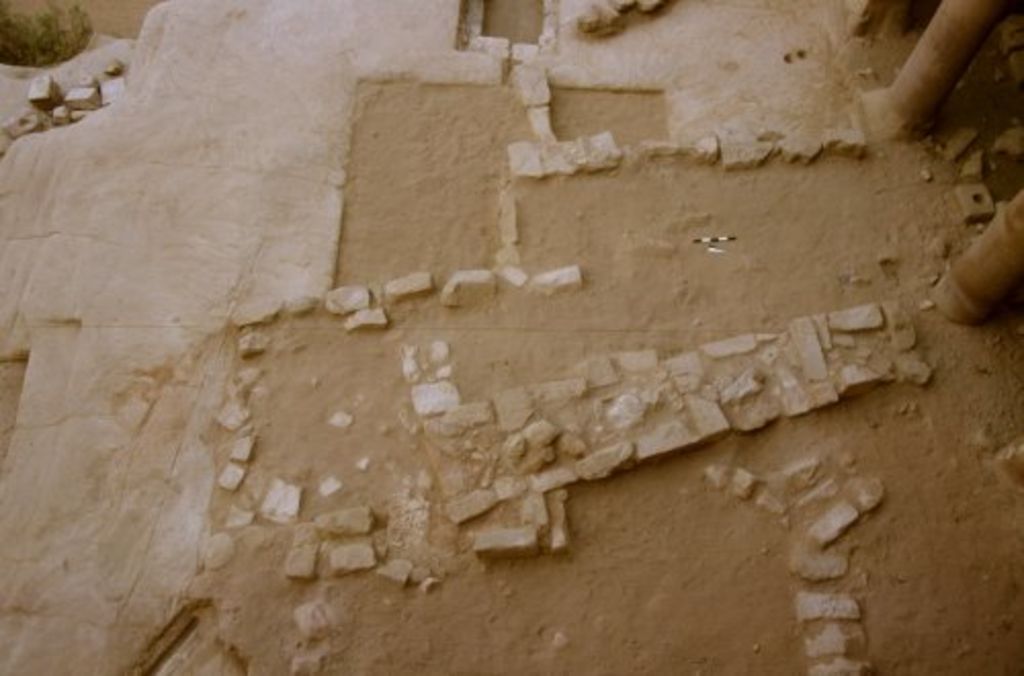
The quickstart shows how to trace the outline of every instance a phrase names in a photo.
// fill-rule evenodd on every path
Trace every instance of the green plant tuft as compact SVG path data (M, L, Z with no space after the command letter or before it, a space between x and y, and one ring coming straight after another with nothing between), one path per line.
M65 11L53 5L35 14L20 14L11 10L6 0L0 0L0 63L24 66L45 66L68 60L86 47L92 34L91 22L85 11L77 4Z

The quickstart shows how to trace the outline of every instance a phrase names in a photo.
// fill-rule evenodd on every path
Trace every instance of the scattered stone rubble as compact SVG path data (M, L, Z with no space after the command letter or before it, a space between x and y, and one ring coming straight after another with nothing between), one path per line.
M668 0L596 0L589 4L583 12L576 17L575 24L578 32L586 36L597 37L607 37L623 31L628 25L627 18L634 10L649 14L660 9L666 4Z
M116 59L96 77L89 76L63 92L59 84L51 74L45 73L38 76L30 82L27 97L28 108L3 121L0 136L0 158L4 154L10 142L30 133L43 131L77 122L87 117L90 113L115 102L123 95L125 84L123 73L126 65Z

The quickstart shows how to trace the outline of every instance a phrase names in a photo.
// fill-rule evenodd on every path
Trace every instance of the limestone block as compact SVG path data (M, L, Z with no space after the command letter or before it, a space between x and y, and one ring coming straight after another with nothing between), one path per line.
M700 441L688 428L684 422L677 420L673 420L660 425L650 432L639 437L636 441L636 458L641 461L683 450L694 445Z
M412 400L414 409L419 416L426 417L443 414L453 409L461 404L461 397L455 385L448 381L438 381L440 382L414 385L411 389Z
M873 672L871 665L865 662L856 660L851 660L844 657L838 657L829 661L812 665L807 672L808 676L867 676Z
M633 428L641 423L647 410L647 404L636 394L631 391L614 398L605 409L605 418L614 430L623 430Z
M816 620L860 620L860 609L856 600L845 594L820 593L800 591L796 594L795 607L797 619L801 622L808 622Z
M985 154L983 150L975 150L965 159L960 168L958 176L959 181L965 183L979 183L984 179L985 173Z
M488 512L499 502L495 491L488 489L478 489L448 501L445 509L448 517L454 524L460 524Z
M520 520L523 525L532 527L541 535L548 532L550 521L550 517L546 501L543 494L530 491L524 496L520 506Z
M217 419L218 424L225 429L233 432L238 430L249 421L251 414L249 410L236 400L232 399L226 403L219 413Z
M523 430L522 435L527 443L527 447L532 450L540 449L553 443L560 433L559 428L546 420L540 420L530 424Z
M684 396L684 402L692 428L696 433L701 443L709 443L720 439L729 433L731 429L730 423L717 403L700 396L688 394Z
M291 579L312 579L316 577L316 568L319 544L315 542L313 543L293 544L286 555L284 570L285 576Z
M855 507L847 502L843 501L836 504L810 525L808 532L810 539L819 546L824 547L832 543L856 522L859 517L859 512Z
M585 36L603 37L615 34L624 29L625 23L623 13L614 8L618 0L593 0L576 18L575 23L577 31Z
M408 582L414 566L412 562L404 559L392 559L377 568L375 572L379 575L401 586L405 586Z
M847 573L849 565L848 555L841 553L816 551L810 547L798 543L794 548L789 557L789 571L807 581L818 582L841 578Z
M893 349L902 352L908 351L914 348L917 342L916 330L910 317L896 301L888 301L882 304L882 308L888 330L890 341Z
M287 524L295 521L299 513L302 489L298 486L290 484L278 478L274 477L259 509L261 515L268 520L280 524Z
M777 399L767 392L751 400L727 405L725 410L732 427L740 431L749 432L760 429L777 419L781 414L781 407Z
M551 97L546 74L542 68L524 64L520 64L513 67L511 77L512 83L523 105L528 107L549 105Z
M477 304L492 299L496 292L496 279L494 273L489 270L482 269L457 271L451 275L441 292L441 304L447 307L457 307Z
M468 50L486 54L498 59L504 60L509 58L511 48L511 44L509 40L501 37L480 35L472 38L468 44Z
M550 107L545 105L532 107L527 110L528 121L532 132L540 143L554 143L558 141L553 131L550 113Z
M51 110L61 104L61 94L59 86L50 74L45 74L36 77L30 83L28 94L28 101L35 107L41 110Z
M723 359L752 352L758 347L758 342L754 334L746 334L702 345L701 350L710 357L716 359Z
M365 330L378 330L387 328L389 321L385 310L380 308L358 310L352 314L345 320L344 326L347 332Z
M739 499L746 500L753 496L753 493L760 481L754 474L743 468L736 468L732 474L730 485L730 491Z
M765 163L775 150L774 143L754 140L745 141L728 141L721 144L720 153L723 166L726 171L734 171L750 169L759 167Z
M333 495L343 488L342 482L334 476L332 475L323 479L320 483L318 489L319 494L323 497L329 497Z
M885 492L883 483L876 478L855 477L849 480L845 487L845 492L849 497L858 511L862 514L872 511L878 507L884 499Z
M821 344L818 331L813 320L807 316L791 320L789 327L789 334L801 368L805 377L811 381L825 381L828 377L828 370Z
M596 356L583 361L574 368L574 372L584 378L589 388L597 388L604 387L615 384L619 381L619 377L614 367L610 358L606 356Z
M550 381L535 385L530 388L530 393L537 402L543 404L558 404L580 398L586 393L587 385L585 378L570 378L561 380Z
M572 175L586 167L588 159L587 147L583 139L541 145L540 152L543 175Z
M983 223L989 221L995 214L996 210L994 202L988 188L982 183L958 185L954 187L954 195L964 220L965 224Z
M582 287L583 279L581 269L577 264L548 271L534 275L530 281L530 289L549 296L562 291L576 290Z
M752 368L744 370L737 378L721 389L720 400L723 404L738 403L751 398L761 392L764 388L764 376L757 369Z
M124 95L126 80L122 77L117 77L105 81L101 83L100 88L102 104L104 106L110 105L120 99Z
M529 392L526 388L514 388L499 392L493 399L497 415L499 428L504 431L509 432L521 429L533 413L533 402Z
M497 272L498 276L502 278L506 282L516 288L522 288L527 284L529 277L525 271L516 266L503 266Z
M851 332L859 332L879 329L884 326L884 318L880 308L877 304L871 303L839 311L832 312L827 315L828 326L832 331Z
M568 551L569 542L568 521L565 504L568 496L566 490L554 490L547 494L548 502L548 509L551 521L549 532L549 541L548 548L553 553L563 553Z
M329 553L329 568L332 575L341 576L360 571L371 569L376 565L376 555L374 549L370 544L360 543L335 546Z
M327 293L325 299L325 306L328 312L340 315L346 315L369 308L371 298L368 287L357 285L339 287Z
M253 511L239 508L231 504L226 518L224 526L229 529L240 528L251 525L256 515Z
M89 111L98 109L101 105L101 96L99 88L92 86L87 87L76 87L67 92L64 100L64 104L69 110L76 111Z
M340 410L333 413L327 422L328 425L340 429L347 429L354 423L354 417L346 411Z
M670 375L677 389L684 393L696 392L701 386L704 375L704 367L698 352L692 351L664 360L663 365Z
M606 478L616 471L626 467L634 458L634 446L632 442L625 441L597 450L575 463L575 471L579 477L585 480L596 480Z
M232 443L229 455L230 460L237 462L246 463L250 461L255 443L255 437L252 435L247 435L236 440Z
M823 148L821 141L807 136L787 136L776 143L782 159L787 162L809 165L821 155Z
M529 476L530 489L538 493L545 493L549 491L557 489L576 482L579 478L574 470L568 467L558 467L536 474Z
M826 151L836 155L859 159L865 157L867 150L866 138L861 130L854 128L845 128L843 129L833 129L826 131L823 141L823 146Z
M863 630L858 624L850 623L828 622L816 632L812 632L804 638L805 654L810 658L815 658L835 656L842 656L855 652L862 651L866 646L866 638Z
M386 283L384 289L385 299L389 302L395 302L431 293L434 288L433 278L430 272L423 271L413 273Z
M620 370L626 373L641 373L651 371L658 367L658 358L657 351L652 349L646 350L617 352L612 357Z
M219 476L218 481L218 485L222 488L228 491L233 491L237 490L244 478L246 473L245 467L234 463L228 463Z
M515 558L533 556L539 553L538 536L537 531L531 527L523 527L519 528L502 528L483 531L476 534L473 541L473 549L475 554L482 558Z
M954 162L960 158L974 142L978 136L978 130L973 128L965 127L959 127L952 132L942 143L942 155L947 161Z
M325 638L337 621L335 614L330 605L321 600L315 600L297 606L293 612L293 619L301 637L307 640L313 640Z
M508 145L507 151L510 173L515 177L541 178L546 175L540 144L521 140Z
M511 51L513 60L517 63L528 63L537 58L539 51L538 45L523 43L513 43Z
M770 490L766 488L758 492L754 502L755 506L763 510L776 515L784 515L787 509L785 504Z
M264 353L270 345L270 337L264 332L250 328L242 331L238 340L238 346L239 354L244 360Z
M319 515L314 520L315 527L321 532L334 536L348 536L369 534L373 529L374 517L370 508L367 505L342 509Z
M583 168L588 171L598 171L612 169L620 165L624 154L615 141L611 132L603 132L598 134L582 139L584 154Z
M836 385L836 390L841 397L857 396L871 390L883 381L884 377L867 367L857 364L849 364L842 367L838 375L838 381Z

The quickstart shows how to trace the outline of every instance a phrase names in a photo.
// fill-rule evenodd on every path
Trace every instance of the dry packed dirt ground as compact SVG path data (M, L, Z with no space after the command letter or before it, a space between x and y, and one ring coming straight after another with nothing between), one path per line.
M493 299L457 308L443 306L436 293L388 305L387 331L345 331L344 320L322 308L277 314L254 329L218 328L184 358L138 378L137 387L156 389L200 364L186 384L180 427L196 428L210 459L209 483L225 469L234 439L251 431L257 440L240 487L211 489L198 571L169 613L132 628L149 646L134 659L133 674L232 674L792 674L807 671L809 625L796 621L793 599L808 590L852 595L859 604L861 634L847 649L879 674L1024 675L1024 493L996 471L993 454L1024 430L1024 312L1010 305L981 328L948 324L927 302L932 285L977 232L963 220L952 194L959 167L936 154L932 142L872 143L862 160L829 152L808 166L775 161L735 173L681 156L646 156L641 143L670 139L671 115L664 93L643 86L625 91L553 86L550 113L554 133L563 140L610 131L626 156L611 170L531 180L509 178L507 147L534 136L512 84L432 84L407 77L374 77L354 85L334 286L367 284L378 299L386 281L428 269L439 286L459 269L491 268L501 247L498 204L503 194L515 197L520 265L531 273L579 264L583 287L547 297L500 282ZM759 350L769 352L793 319L886 300L900 304L916 327L918 352L934 370L928 383L893 382L800 417L791 417L595 481L574 482L565 501L568 550L519 560L482 560L472 553L473 536L491 524L510 525L523 517L511 501L459 527L444 510L458 494L492 483L496 456L506 435L440 444L413 411L402 356L416 346L420 368L457 384L463 403L487 401L506 390L574 377L576 365L598 356L655 350L662 360L735 335L759 334ZM831 549L849 557L849 571L814 584L791 571L794 552L825 507L788 493L784 515L769 502L768 479L809 458L820 462L817 485L879 481L885 493ZM334 576L327 571L332 538L321 549L314 579L289 579L284 563L313 518L356 505L371 507L377 527L366 539L381 563L401 557L417 564L405 587L370 571ZM990 44L938 123L937 139L966 124L978 128L985 149L1021 112L1020 95L1007 80L992 81L1000 61ZM564 431L598 447L617 382L604 399L549 414ZM482 31L533 42L544 19L509 0L493 1ZM0 363L0 463L11 440L26 371L23 362ZM878 40L848 58L884 85L913 42L910 38ZM260 508L277 480L304 488L298 518L274 524ZM997 199L1009 199L1024 183L1021 167L996 158L986 180ZM714 487L712 466L762 478L756 500ZM876 363L857 351L864 334L836 330L837 353ZM722 119L749 105L721 91ZM733 238L716 251L692 240L725 234ZM227 382L224 407L209 404L217 378ZM28 614L28 589L3 611ZM245 420L229 421L224 413L244 399ZM266 342L246 356L234 352L254 336ZM451 355L427 358L437 340L447 343ZM665 400L658 398L649 416L669 415ZM831 100L801 103L810 110L837 105ZM558 463L573 454L558 444ZM196 424L219 413L221 424Z

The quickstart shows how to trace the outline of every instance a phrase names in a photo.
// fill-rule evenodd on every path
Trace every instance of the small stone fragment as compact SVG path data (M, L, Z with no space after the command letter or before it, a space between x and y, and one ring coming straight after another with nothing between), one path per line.
M429 357L431 362L435 364L442 364L448 362L451 356L451 349L449 344L445 341L439 340L435 340L430 344Z
M285 576L292 579L312 579L316 577L316 566L320 543L316 540L314 532L313 537L309 537L301 531L297 531L285 560Z
M565 504L569 494L563 489L548 492L548 511L550 515L549 544L549 550L553 553L562 553L568 550L569 539L568 528L568 523Z
M823 147L820 141L804 136L787 136L776 143L783 160L789 163L798 163L806 165L811 163L821 155Z
M756 506L770 513L778 515L784 515L786 511L786 505L772 492L767 488L758 492L754 502Z
M683 148L684 154L692 158L702 164L715 164L719 159L721 155L720 143L717 136L712 135L700 139L691 145Z
M249 421L251 415L250 411L237 401L231 400L225 404L218 415L217 421L220 426L229 431L233 432L238 430Z
M342 482L333 476L328 476L320 482L318 490L322 497L329 497L343 488Z
M364 535L371 532L374 522L373 514L369 507L362 506L338 510L319 515L314 520L314 524L319 531L334 536L343 536Z
M534 556L539 552L537 531L529 526L521 528L502 528L483 531L478 533L474 536L473 549L476 555L483 558L513 558Z
M746 370L730 383L721 389L720 400L723 404L727 404L741 402L754 396L763 390L764 376L755 369L751 368Z
M411 389L412 400L414 409L419 416L426 417L443 414L453 409L461 404L461 397L455 385L448 381L438 381L440 382L414 385Z
M339 576L373 568L376 564L376 555L373 547L369 544L360 543L358 544L347 544L334 547L331 551L329 557L329 568L332 575Z
M743 354L747 354L754 351L758 345L755 334L746 334L702 345L701 350L710 357L716 359L722 359Z
M684 396L684 401L692 427L703 444L715 441L727 435L731 429L730 423L717 403L700 396L688 394Z
M734 470L730 484L730 490L735 496L743 500L746 500L752 497L754 491L759 482L758 478L746 469L738 468Z
M622 14L607 2L597 0L590 3L587 7L576 19L576 28L581 34L597 37L605 37L619 32L624 28L625 24Z
M525 286L529 279L527 273L521 268L514 266L503 266L497 272L498 276L511 285L517 288L521 288Z
M328 604L320 600L316 600L297 606L293 612L293 619L302 637L308 640L322 639L328 635L332 627L336 622L335 614Z
M253 329L245 329L240 335L238 342L238 348L240 356L244 359L250 358L264 353L269 346L270 338L264 332Z
M511 499L523 494L527 489L527 481L520 477L503 476L495 480L493 487L499 501L503 501Z
M377 568L375 572L379 575L404 587L408 582L414 566L410 561L403 559L392 559Z
M685 449L696 444L699 440L687 427L682 421L674 420L660 425L651 432L638 438L636 442L636 456L639 461Z
M389 302L396 302L411 298L428 294L434 290L434 283L431 273L426 271L413 273L386 283L384 289L385 299Z
M540 420L529 425L523 430L522 435L526 439L528 448L533 450L545 447L553 443L560 433L559 428L546 420Z
M76 111L91 111L101 108L101 97L100 90L94 86L87 87L74 87L65 95L64 104L69 110Z
M859 513L854 506L846 502L840 502L830 509L809 527L808 534L812 541L821 547L825 547L836 540L859 519Z
M807 581L818 582L841 578L848 572L849 563L847 555L829 551L825 552L815 550L803 545L796 545L791 553L789 560L789 571Z
M897 355L894 361L899 380L923 386L930 382L932 375L932 368L914 352Z
M5 120L3 126L3 130L10 139L17 139L27 134L42 130L46 127L46 116L38 111L33 109L28 109Z
M125 64L120 60L115 58L110 61L104 69L105 74L111 77L116 77L122 75L125 70Z
M581 271L578 265L573 265L537 274L533 276L529 283L530 289L549 296L562 291L581 289L583 281Z
M340 315L346 315L369 308L371 298L369 289L365 286L343 286L328 292L325 298L325 307L328 312Z
M855 477L849 480L845 487L845 491L861 515L877 508L884 498L884 486L881 481L876 478Z
M350 331L373 329L382 329L387 328L389 321L385 310L381 308L369 309L358 310L346 319L344 326L346 331Z
M231 529L244 527L252 524L256 514L252 511L239 508L232 504L229 508L227 517L225 520L225 528Z
M478 269L457 271L451 275L441 292L441 304L447 307L456 307L476 304L493 298L496 291L496 281L494 273L489 270Z
M992 148L993 154L1005 156L1017 161L1024 159L1024 126L1014 126L1003 132L995 141Z
M279 524L287 524L292 522L297 518L299 511L302 491L301 487L289 484L278 478L273 478L270 487L264 498L259 511L264 518Z
M977 150L968 155L962 164L959 171L959 181L967 183L980 183L984 178L985 171L984 150Z
M218 485L225 490L234 492L233 491L237 490L245 476L247 470L243 466L233 463L228 463L219 476L218 481Z
M795 607L798 622L808 622L816 620L860 620L860 609L857 601L848 595L799 591L796 596Z
M57 126L63 126L71 123L71 111L66 106L60 105L53 109L52 114L53 123Z
M628 392L615 398L608 406L605 412L605 416L609 424L616 430L625 430L637 426L643 419L647 409L647 405L640 397L633 393Z
M853 332L868 331L882 328L884 324L884 318L880 308L877 304L871 303L828 314L828 326L832 331Z
M564 432L560 434L556 443L556 448L559 454L563 457L574 459L582 458L587 454L588 446L585 440L577 434L570 432Z
M352 415L345 411L339 410L332 414L328 421L328 425L340 429L346 429L352 425L354 421L354 419Z
M445 509L448 517L454 524L460 524L483 514L493 508L499 502L496 493L490 489L479 489L448 501Z
M28 91L28 100L32 105L41 110L50 110L60 105L61 99L60 87L49 73L35 77L31 82Z
M631 442L621 442L598 450L575 463L575 470L579 477L585 480L596 480L606 478L616 471L625 467L633 460L634 446Z
M965 224L983 223L988 221L994 216L996 211L995 204L987 187L981 183L959 185L954 187L954 195L962 213Z
M233 441L229 455L230 460L243 463L246 463L250 461L255 443L255 439L251 434Z

